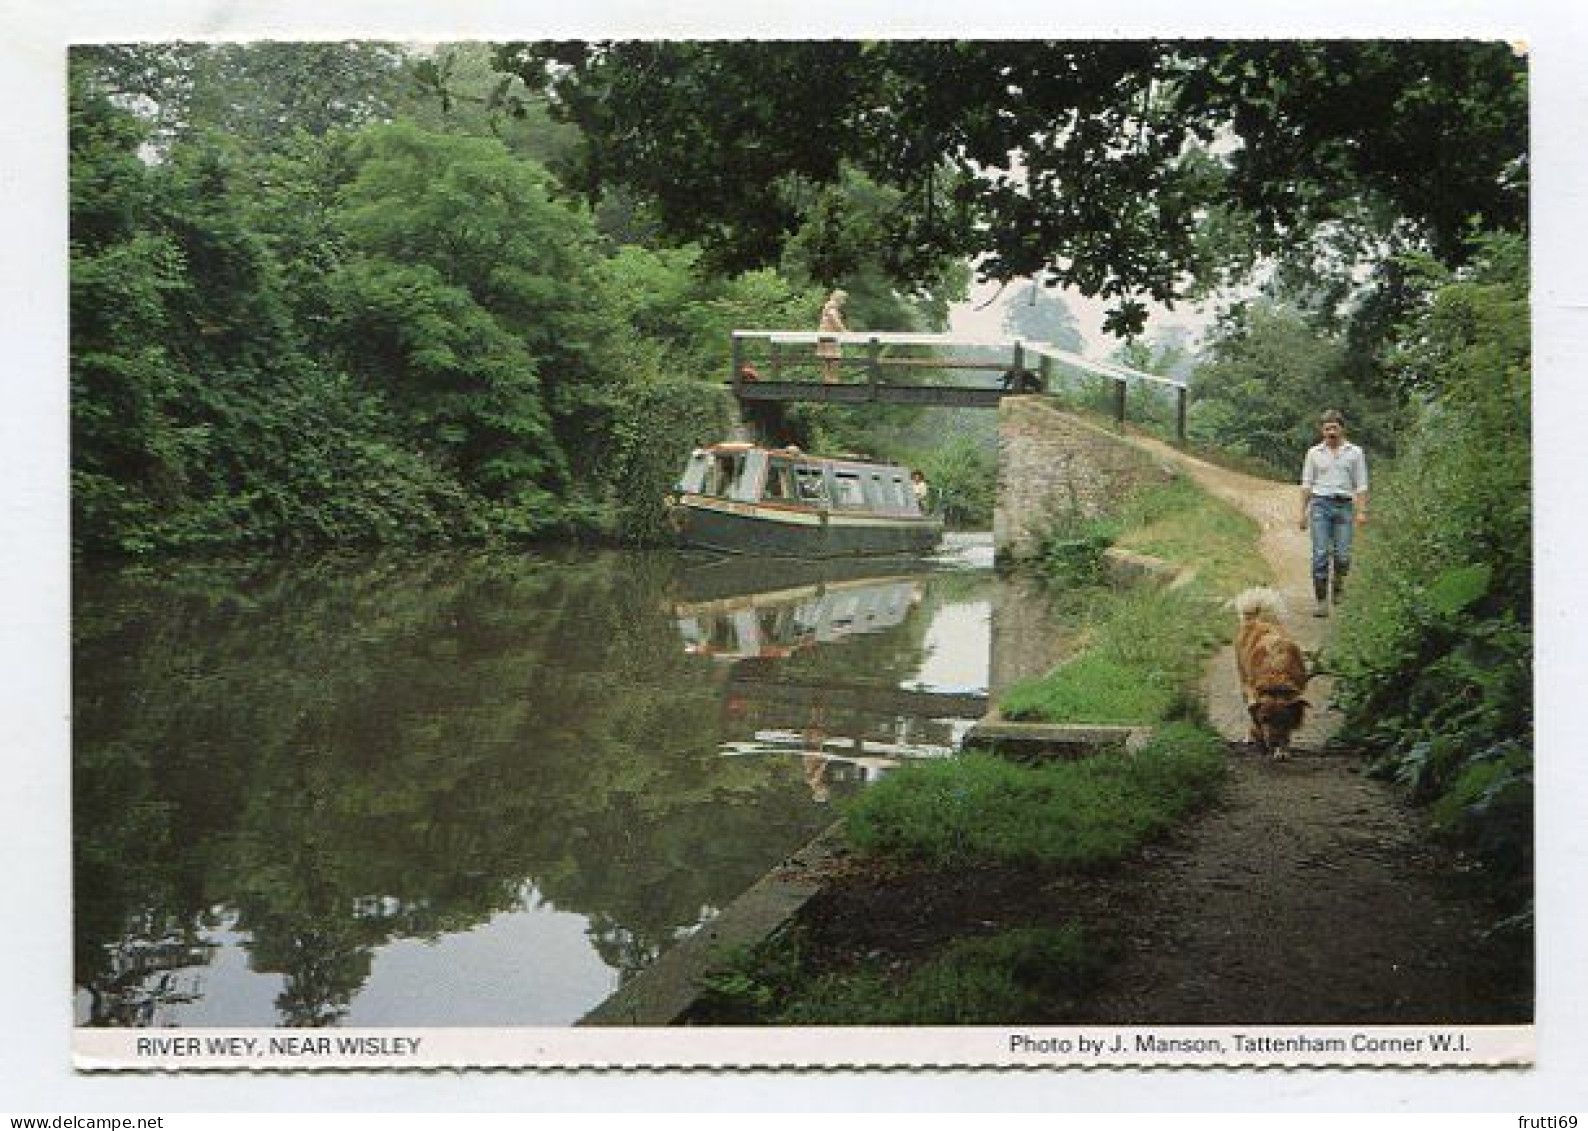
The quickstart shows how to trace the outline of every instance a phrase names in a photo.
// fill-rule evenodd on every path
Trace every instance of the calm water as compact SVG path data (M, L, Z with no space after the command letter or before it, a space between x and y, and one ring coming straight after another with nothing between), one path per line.
M832 821L841 799L909 757L945 757L980 707L988 681L990 624L1000 588L985 543L961 544L941 559L861 573L615 552L278 563L78 577L74 626L77 1021L86 1025L552 1025L572 1023Z

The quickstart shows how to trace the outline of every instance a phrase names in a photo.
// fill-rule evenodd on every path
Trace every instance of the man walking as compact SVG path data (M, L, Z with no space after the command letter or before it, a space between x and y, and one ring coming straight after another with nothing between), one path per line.
M1360 448L1346 440L1343 416L1331 409L1320 416L1321 441L1308 450L1302 468L1300 530L1311 530L1311 569L1315 599L1314 616L1328 616L1332 564L1333 599L1337 604L1342 598L1345 578L1349 572L1354 525L1366 523L1368 479L1365 456Z

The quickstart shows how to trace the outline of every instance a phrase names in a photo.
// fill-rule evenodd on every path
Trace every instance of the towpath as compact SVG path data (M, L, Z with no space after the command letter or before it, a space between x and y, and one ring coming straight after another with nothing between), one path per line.
M1451 889L1450 868L1390 785L1365 776L1360 758L1325 746L1340 724L1327 677L1309 684L1308 697L1319 708L1297 737L1297 755L1280 763L1250 752L1235 755L1225 800L1156 856L1145 877L1124 960L1081 1020L1102 1024L1260 1024L1521 1021L1530 1010L1524 974L1500 966L1481 941L1490 917ZM1298 529L1299 489L1220 468L1143 439L1160 457L1180 463L1206 489L1250 515L1261 527L1259 548L1291 610L1287 623L1307 651L1326 650L1332 619L1312 617L1306 535ZM1247 737L1232 648L1224 649L1206 668L1205 689L1211 722L1234 743Z

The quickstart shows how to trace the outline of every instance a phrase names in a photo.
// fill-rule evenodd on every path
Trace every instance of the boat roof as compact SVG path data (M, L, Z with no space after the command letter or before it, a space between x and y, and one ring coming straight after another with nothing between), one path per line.
M696 452L723 453L737 453L753 451L762 451L772 456L781 456L800 459L809 462L859 464L908 470L904 465L856 453L838 453L823 455L807 452L797 446L769 447L745 441L723 441L700 448Z

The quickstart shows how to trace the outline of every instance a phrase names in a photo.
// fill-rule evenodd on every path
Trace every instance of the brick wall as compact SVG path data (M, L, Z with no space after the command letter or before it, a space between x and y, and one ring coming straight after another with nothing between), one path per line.
M999 408L998 486L994 522L995 549L999 559L1016 560L1031 556L1042 533L1057 517L1077 513L1087 518L1107 515L1137 487L1172 477L1173 470L1109 429L1095 425L1063 411L1043 396L1005 397Z

